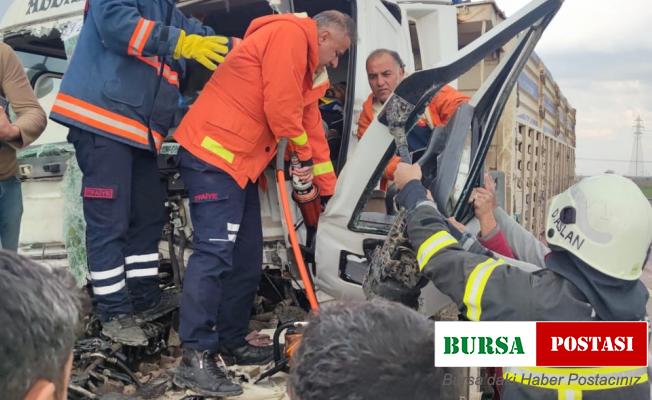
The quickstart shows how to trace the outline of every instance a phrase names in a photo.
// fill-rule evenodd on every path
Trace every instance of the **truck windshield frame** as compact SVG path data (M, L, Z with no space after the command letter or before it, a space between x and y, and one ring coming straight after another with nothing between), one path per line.
M68 65L68 60L36 53L28 52L20 50L16 50L15 52L19 58L23 66L32 86L33 86L38 78L45 73L51 73L59 75L63 75Z

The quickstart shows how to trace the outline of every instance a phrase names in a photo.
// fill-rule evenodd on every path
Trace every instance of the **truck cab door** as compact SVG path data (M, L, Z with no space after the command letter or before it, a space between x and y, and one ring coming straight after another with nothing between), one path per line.
M394 218L388 213L384 202L373 204L376 188L386 165L395 152L395 145L387 125L393 111L392 102L398 102L408 110L404 126L406 133L439 89L471 68L489 54L515 38L515 46L466 105L460 108L445 128L434 131L422 163L425 176L435 169L441 171L427 183L443 213L465 220L469 215L468 197L474 185L478 184L487 151L507 98L515 84L519 74L546 26L561 6L562 0L534 0L516 14L433 68L415 72L403 80L376 119L371 124L339 176L336 192L320 220L317 236L316 261L317 266L316 279L317 288L333 297L341 299L364 297L361 286L362 278L366 275L369 259L375 245L385 239ZM449 299L434 288L422 290L421 310L431 316L449 303Z
M365 298L361 288L362 278L366 274L369 251L385 239L386 232L394 217L386 214L383 199L372 199L370 203L359 201L364 195L365 199L374 195L378 181L368 179L382 170L392 139L386 129L373 129L380 122L374 121L361 141L356 138L357 122L364 102L371 92L366 74L366 58L374 49L383 48L397 51L405 62L407 75L423 68L430 68L443 58L453 56L457 51L456 8L449 5L418 3L413 4L373 0L358 0L357 5L357 16L358 40L353 57L355 76L353 80L353 93L346 98L353 99L353 115L340 155L340 160L345 160L346 164L338 180L336 195L321 217L317 234L316 259L317 266L315 280L320 291L337 299L360 299ZM448 299L433 288L424 292L428 298L423 304L434 304L433 312L449 303ZM364 229L355 227L351 219L354 215L363 220ZM438 38L431 42L430 37Z

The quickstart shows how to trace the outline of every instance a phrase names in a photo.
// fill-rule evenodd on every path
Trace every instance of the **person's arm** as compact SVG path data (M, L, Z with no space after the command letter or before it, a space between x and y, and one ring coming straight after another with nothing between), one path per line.
M334 167L331 161L330 150L322 121L321 115L317 102L316 102L305 107L303 115L303 124L308 135L308 140L312 149L313 169L312 173L313 177L313 183L320 189L320 195L326 197L334 195L337 176L335 174Z
M503 260L470 253L463 250L449 232L444 218L439 212L433 202L427 199L426 190L419 181L420 177L415 175L415 166L400 163L395 174L395 181L398 187L402 189L397 198L400 205L408 209L407 233L410 241L417 254L417 262L423 274L434 283L437 288L452 298L464 316L470 320L522 320L530 318L534 315L532 301L533 285L530 274L506 265Z
M484 193L488 193L488 195L479 194L478 199L478 206L482 207L485 213L487 205L491 205L491 215L486 217L485 224L491 225L495 224L502 233L512 251L514 258L541 268L545 267L545 255L549 252L548 248L506 213L502 208L498 207L497 203L495 199L496 185L491 175L485 172L484 179Z
M497 228L497 223L492 212L495 206L495 197L491 191L482 187L478 187L473 189L470 199L473 203L474 211L475 215L479 222L480 228L479 237L487 236Z
M359 141L361 140L364 134L371 123L374 117L373 112L373 106L372 108L373 98L370 94L363 104L362 110L359 116L357 127L356 135Z
M92 0L90 4L92 16L104 46L117 53L135 56L171 56L178 58L194 59L209 69L214 70L217 63L221 63L228 52L230 39L223 36L204 36L213 33L212 29L203 27L195 20L186 19L176 8L172 10L173 18L181 27L165 25L167 21L156 21L143 18L138 9L137 0ZM189 29L188 33L185 28Z
M485 176L485 187L479 187L474 189L471 195L475 215L479 222L480 226L480 231L478 234L478 239L482 245L499 254L511 258L515 258L513 253L503 234L500 230L495 219L493 211L496 206L495 195L495 190L489 187L488 182L494 183L487 173Z
M164 21L150 20L142 17L138 8L138 0L90 0L91 14L103 43L107 48L118 53L139 56L168 56L173 54L181 33L181 29L174 26L167 26Z
M304 113L302 86L307 69L308 51L305 35L302 29L290 22L288 22L271 32L262 57L262 71L264 111L267 122L274 136L279 140L285 137L289 139L290 147L297 155L303 166L312 165L312 152L308 136L303 125L303 111Z
M0 112L0 141L6 142L16 148L25 147L37 139L44 130L47 122L46 115L35 95L22 66L18 58L11 48L3 43L0 43L0 78L1 92L5 95L17 117L13 124L9 121L4 111Z
M501 208L497 207L493 212L499 227L513 251L515 258L528 263L533 264L541 268L545 268L545 257L551 250L541 242L531 233L518 223Z
M496 228L483 238L478 237L477 240L481 245L492 252L516 260L513 253L500 229L496 227ZM466 230L466 226L460 223L453 217L449 217L447 220L449 224L462 233L463 236L470 235L475 238L475 236L465 232ZM468 247L462 246L466 249Z
M481 244L490 250L496 253L509 258L516 259L516 258L504 235L497 226L493 231L491 231L486 235L478 238Z

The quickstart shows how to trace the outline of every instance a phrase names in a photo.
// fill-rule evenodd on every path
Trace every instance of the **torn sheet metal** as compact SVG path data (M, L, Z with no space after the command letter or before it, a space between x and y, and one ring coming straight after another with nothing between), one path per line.
M83 25L83 19L76 19L65 23L61 25L58 29L61 33L61 40L63 41L66 55L69 60L77 43L81 29Z
M53 35L59 35L64 45L66 56L70 58L78 39L83 23L83 17L76 17L39 24L22 27L17 30L0 30L0 38L16 35L28 35L37 38L44 38Z
M7 9L0 23L0 34L6 34L10 32L18 32L40 26L45 31L50 30L57 24L65 20L81 19L86 1L82 0L13 0Z

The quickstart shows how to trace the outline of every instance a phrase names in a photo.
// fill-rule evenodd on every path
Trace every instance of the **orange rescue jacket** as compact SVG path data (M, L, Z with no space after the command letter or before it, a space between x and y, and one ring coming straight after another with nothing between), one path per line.
M256 181L275 155L278 141L284 137L289 138L291 148L302 161L313 161L314 181L323 195L332 195L335 185L335 176L318 107L318 100L328 88L326 69L318 70L318 48L316 23L310 18L289 14L260 17L252 21L241 43L216 70L198 98L180 124L174 136L178 143L198 158L227 172L243 188L249 180Z

